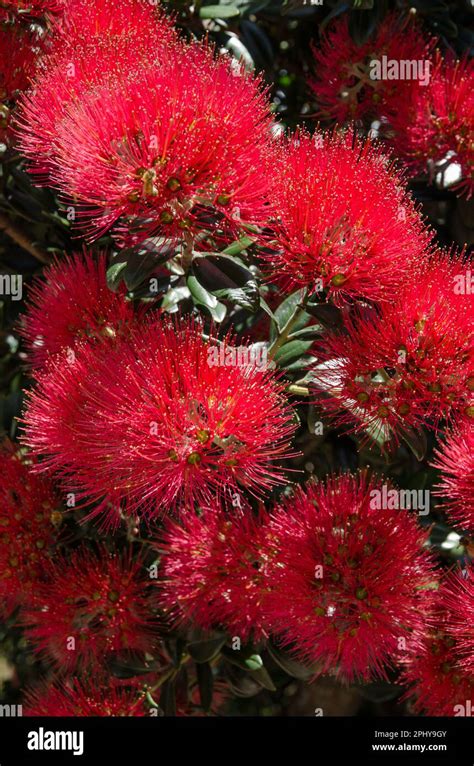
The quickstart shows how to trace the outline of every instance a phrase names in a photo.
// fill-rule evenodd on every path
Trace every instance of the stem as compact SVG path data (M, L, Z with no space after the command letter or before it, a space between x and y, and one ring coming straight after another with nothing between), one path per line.
M309 388L295 384L290 384L287 388L288 393L299 396L310 396L310 392Z
M50 261L49 255L35 245L21 229L16 226L2 213L0 213L0 229L23 249L29 253L41 263L48 264Z

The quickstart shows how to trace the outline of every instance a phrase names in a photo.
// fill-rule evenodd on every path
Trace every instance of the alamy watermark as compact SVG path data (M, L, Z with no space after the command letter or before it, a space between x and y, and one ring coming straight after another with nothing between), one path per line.
M431 75L431 62L428 60L405 60L389 59L385 54L379 59L371 59L369 66L369 75L372 80L391 80L403 81L418 80L422 86L428 86Z
M12 298L12 300L17 301L22 300L23 292L23 280L22 275L16 274L0 274L0 298L3 296L8 296Z
M373 489L370 493L370 508L374 510L388 509L389 510L416 510L420 516L428 515L430 508L430 490L415 489L411 490L405 489L396 489L384 484L381 489Z
M272 363L268 361L267 347L263 344L256 344L249 346L237 346L239 347L221 345L210 346L208 349L208 355L207 362L210 367L218 366L231 367L254 367L260 371L266 370Z

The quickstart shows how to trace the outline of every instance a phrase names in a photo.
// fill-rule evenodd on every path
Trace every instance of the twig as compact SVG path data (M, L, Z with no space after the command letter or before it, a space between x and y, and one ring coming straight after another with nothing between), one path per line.
M46 265L51 261L48 255L34 244L23 231L13 224L4 214L0 213L0 230L3 231L24 250L31 254L35 258Z

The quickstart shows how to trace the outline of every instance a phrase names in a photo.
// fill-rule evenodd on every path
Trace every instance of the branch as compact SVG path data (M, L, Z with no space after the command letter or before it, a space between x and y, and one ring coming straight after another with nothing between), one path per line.
M34 244L23 231L10 221L7 216L0 212L0 230L4 231L5 233L24 250L31 254L35 258L42 263L47 264L50 262L50 256Z

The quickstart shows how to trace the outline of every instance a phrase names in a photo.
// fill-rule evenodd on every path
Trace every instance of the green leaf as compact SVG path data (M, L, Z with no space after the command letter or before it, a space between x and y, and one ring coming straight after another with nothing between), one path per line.
M195 257L193 261L192 268L193 273L198 279L201 285L210 291L241 288L250 283L256 284L252 272L240 263L233 257L224 255L210 255L205 257L199 256Z
M165 716L176 716L176 692L174 680L168 680L163 685L161 689L160 700L159 704L161 709L164 711Z
M313 344L312 340L307 341L303 340L292 340L277 350L274 357L274 361L281 367L286 367L297 360L307 352L311 348Z
M198 305L200 304L209 308L214 308L218 305L218 299L214 296L203 287L195 276L190 275L187 280L187 285L193 298Z
M305 290L301 289L293 293L284 300L278 307L274 313L278 331L280 333L294 315L300 306L305 294ZM300 327L304 326L304 321L303 323ZM292 329L301 329L296 327Z
M261 669L263 666L263 661L259 654L255 654L244 660L244 664L248 669L253 671Z
M231 18L239 15L240 13L239 9L233 5L210 5L201 7L199 14L202 19L222 19Z
M201 641L194 641L188 644L187 650L192 658L196 663L205 663L217 656L227 640L227 635L218 636L218 637Z
M112 291L116 291L123 278L123 272L127 265L128 264L125 261L113 264L107 269L107 285Z
M410 428L406 428L401 431L401 437L405 442L417 459L419 461L423 460L426 454L428 445L427 444L427 437L425 431L421 428L417 430Z

